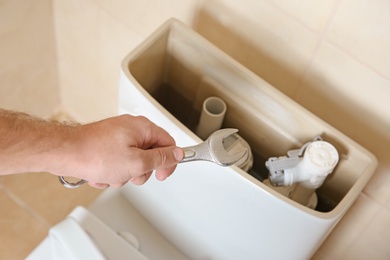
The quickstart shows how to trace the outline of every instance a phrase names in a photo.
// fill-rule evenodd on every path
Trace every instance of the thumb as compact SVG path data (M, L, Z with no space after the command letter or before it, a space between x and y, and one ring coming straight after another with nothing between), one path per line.
M169 168L175 165L183 159L184 155L184 154L183 150L179 147L157 147L159 148L147 149L149 150L144 150L144 159L148 162L149 162L150 169L146 169L146 172L156 170L164 169Z

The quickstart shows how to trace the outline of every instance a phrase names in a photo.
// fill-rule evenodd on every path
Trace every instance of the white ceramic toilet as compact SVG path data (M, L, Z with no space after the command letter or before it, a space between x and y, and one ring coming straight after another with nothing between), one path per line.
M312 255L354 201L373 173L377 163L373 155L344 135L309 112L262 80L190 29L176 20L169 20L135 50L127 56L123 63L120 86L120 112L146 116L169 132L180 146L194 145L202 141L193 133L194 121L203 101L210 96L221 97L228 105L223 127L239 128L239 133L250 143L255 159L255 169L264 167L264 160L271 156L278 156L293 148L297 148L314 137L320 135L336 147L340 155L339 165L318 191L319 198L326 206L320 211L307 208L281 195L265 185L258 179L236 167L225 168L206 162L196 162L179 165L174 175L164 182L152 181L141 187L128 185L121 191L145 218L186 255L193 259L307 259Z
M222 98L228 107L222 127L239 128L239 133L251 146L254 162L252 171L248 173L235 166L223 167L207 162L195 162L179 164L174 174L162 183L152 177L146 184L139 186L129 184L120 189L108 189L86 211L82 209L71 216L70 226L75 227L74 220L82 226L86 223L83 219L91 214L116 233L130 232L135 239L131 244L146 259L309 259L355 200L370 178L377 165L376 157L340 132L303 108L231 58L179 21L170 19L124 59L121 72L119 92L119 112L145 116L168 131L181 147L193 145L202 141L194 132L202 104L207 97L214 96ZM314 209L306 207L282 195L262 182L267 175L264 163L269 157L283 155L289 150L298 148L318 135L336 147L340 157L337 167L317 192L320 206ZM102 247L105 243L101 235L88 233L94 242L104 257L113 248ZM118 258L129 259L125 252ZM61 237L61 232L54 235Z

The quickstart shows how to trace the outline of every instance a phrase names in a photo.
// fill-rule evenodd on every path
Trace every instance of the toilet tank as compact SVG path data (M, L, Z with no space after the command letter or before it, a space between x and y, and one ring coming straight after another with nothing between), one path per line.
M174 174L165 181L160 182L152 178L143 186L127 185L120 190L130 203L137 208L146 219L190 259L309 259L356 199L372 175L377 165L377 160L371 153L336 129L305 109L224 53L181 22L171 18L126 57L122 63L119 96L119 114L144 115L170 133L175 139L178 146L188 146L203 142L194 132L203 102L208 96L217 96L225 101L228 109L222 127L237 128L240 134L250 145L254 158L253 170L248 173L235 166L225 168L206 162L179 164ZM308 208L280 194L263 183L267 176L267 170L264 164L267 158L282 155L290 150L298 148L317 135L335 146L340 156L339 163L334 171L317 191L318 205L315 209Z

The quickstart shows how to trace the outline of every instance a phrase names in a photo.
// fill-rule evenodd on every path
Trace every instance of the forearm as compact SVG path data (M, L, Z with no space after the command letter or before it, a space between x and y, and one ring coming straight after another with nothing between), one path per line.
M0 175L25 172L55 171L58 166L61 153L65 154L63 150L70 144L75 136L72 132L77 131L76 127L55 122L51 122L36 118L26 114L2 110L0 110Z
M174 170L177 164L184 156L183 151L175 145L174 139L164 130L156 125L146 118L124 115L110 118L84 125L69 125L42 120L25 114L0 110L0 175L25 172L49 172L56 175L69 176L87 180L92 185L98 187L106 187L110 185L118 187L130 180L134 183L141 184L146 181L154 169L158 179L162 180L168 177Z

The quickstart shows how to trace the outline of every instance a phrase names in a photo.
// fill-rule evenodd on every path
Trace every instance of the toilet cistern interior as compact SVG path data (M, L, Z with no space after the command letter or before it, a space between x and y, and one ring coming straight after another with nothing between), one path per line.
M358 144L299 105L224 53L181 22L171 18L123 60L119 93L119 112L145 116L168 131L176 140L177 145L184 147L199 144L205 139L198 131L204 101L211 97L215 97L223 101L227 107L220 109L223 119L219 128L234 128L239 130L239 136L249 144L252 161L247 169L235 166L224 167L200 161L189 164L179 164L175 174L162 183L152 179L142 187L127 185L120 191L128 201L157 229L189 258L202 259L257 259L262 258L305 259L311 256L355 200L372 175L377 162L374 156ZM308 142L312 142L298 158L296 168L283 169L287 183L297 179L301 182L295 192L304 194L309 184L313 185L318 202L313 208L300 201L295 201L267 183L269 171L266 166L266 159L286 155L288 151L299 149ZM299 175L303 168L307 172L318 172L318 177ZM318 156L330 161L326 164L318 164ZM315 180L323 181L323 185L317 188ZM323 141L311 141L316 136L321 136ZM284 245L283 251L279 247L280 243ZM294 225L289 224L294 219Z

